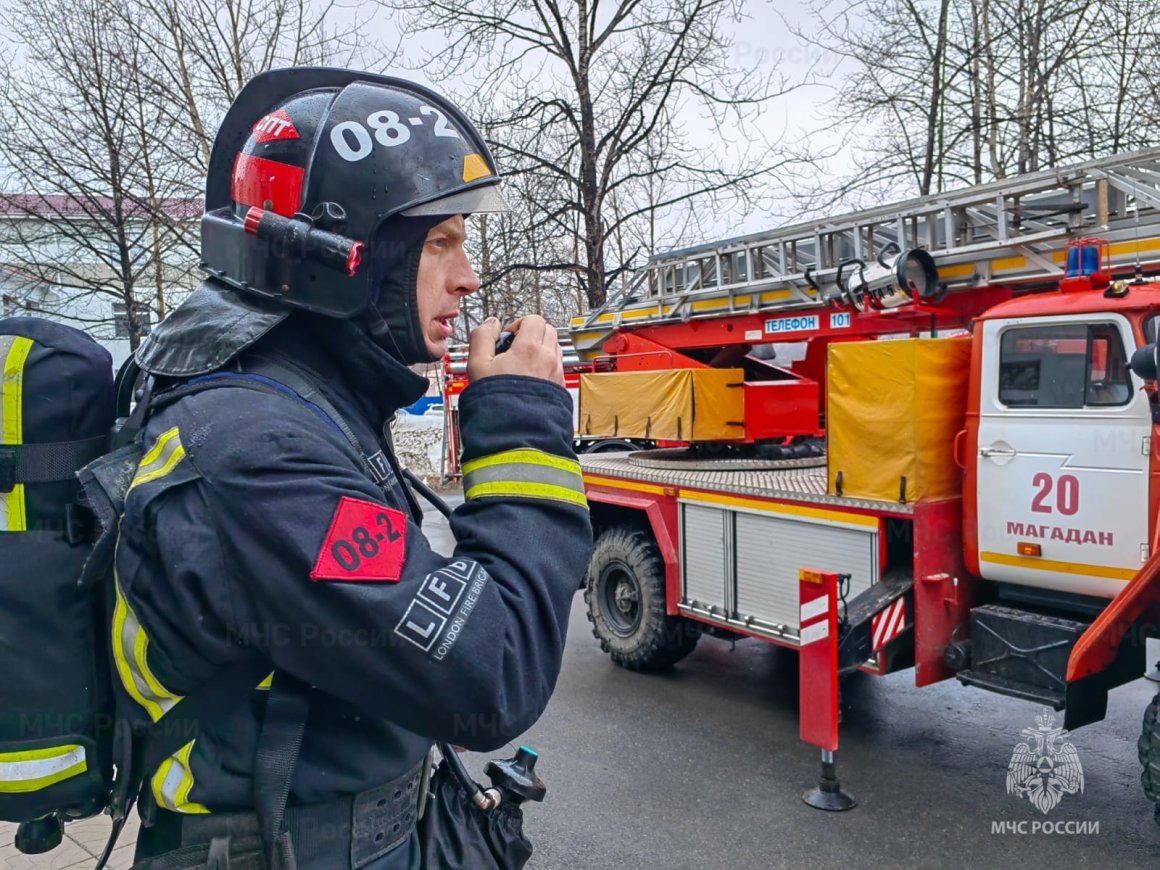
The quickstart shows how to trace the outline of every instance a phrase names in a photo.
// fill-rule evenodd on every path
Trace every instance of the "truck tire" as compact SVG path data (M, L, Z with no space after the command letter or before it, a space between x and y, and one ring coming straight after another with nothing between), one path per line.
M692 652L700 636L700 628L695 622L666 614L664 565L654 542L646 532L615 526L603 532L597 540L588 568L584 595L594 636L616 664L627 669L651 672L668 668Z
M583 452L586 454L597 454L613 452L623 452L636 450L637 446L629 441L621 439L608 439L590 443Z
M1143 768L1141 780L1146 796L1157 805L1157 821L1160 822L1160 692L1145 710L1142 732L1138 745L1138 755Z

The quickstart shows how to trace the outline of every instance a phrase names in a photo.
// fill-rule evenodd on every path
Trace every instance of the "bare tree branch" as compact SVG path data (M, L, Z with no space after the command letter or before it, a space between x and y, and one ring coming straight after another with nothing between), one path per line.
M488 228L489 288L527 292L540 301L549 278L573 281L591 307L602 305L612 279L635 266L658 222L669 222L680 231L696 232L698 222L683 215L729 199L741 211L757 202L759 188L783 162L775 146L762 141L755 131L758 112L771 98L785 92L788 85L773 73L737 67L726 32L741 17L736 0L610 0L504 0L483 8L469 0L379 0L406 20L409 33L436 31L443 37L440 47L421 62L425 73L437 68L449 81L466 75L476 82L479 96L467 108L480 122L507 178L509 197L518 201L517 215ZM747 126L746 137L761 145L738 159L724 154L727 122ZM687 136L681 129L681 118L697 118L707 136ZM536 269L532 249L550 266Z

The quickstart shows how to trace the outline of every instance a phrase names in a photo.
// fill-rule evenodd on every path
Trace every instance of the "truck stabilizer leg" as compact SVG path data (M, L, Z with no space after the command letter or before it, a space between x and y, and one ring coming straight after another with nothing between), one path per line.
M839 713L839 696L837 594L839 579L838 573L806 568L799 570L800 635L799 665L800 673L799 734L802 740L822 750L822 773L817 787L803 794L802 799L812 807L830 811L850 810L857 802L842 790L836 774L834 754L838 747Z
M828 750L822 750L822 772L816 788L808 790L802 794L802 800L813 808L829 811L843 811L851 809L857 805L856 799L842 789L837 775L834 753Z

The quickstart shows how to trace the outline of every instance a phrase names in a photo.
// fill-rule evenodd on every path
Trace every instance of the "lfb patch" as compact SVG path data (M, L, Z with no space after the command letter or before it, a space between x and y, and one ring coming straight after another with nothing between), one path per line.
M405 553L406 517L402 512L369 501L343 496L338 504L310 575L313 580L361 581L370 582L397 582L401 576Z

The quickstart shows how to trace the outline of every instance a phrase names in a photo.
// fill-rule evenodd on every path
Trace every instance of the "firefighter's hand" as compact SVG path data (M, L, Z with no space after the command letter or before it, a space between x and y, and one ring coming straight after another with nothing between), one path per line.
M497 318L489 318L471 332L467 367L468 379L473 382L489 376L504 374L537 377L564 385L562 355L555 330L538 315L527 315L505 328L516 334L510 350L497 356L495 346L501 335L501 324Z

